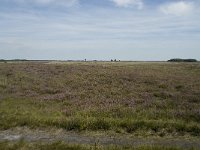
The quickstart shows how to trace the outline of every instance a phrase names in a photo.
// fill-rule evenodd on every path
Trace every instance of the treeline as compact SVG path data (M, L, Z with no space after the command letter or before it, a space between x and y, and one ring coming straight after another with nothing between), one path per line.
M11 61L29 61L25 59L16 59L8 60L0 59L0 62Z
M186 59L174 58L176 59L171 59L167 61L169 62L197 62L197 60L195 59Z

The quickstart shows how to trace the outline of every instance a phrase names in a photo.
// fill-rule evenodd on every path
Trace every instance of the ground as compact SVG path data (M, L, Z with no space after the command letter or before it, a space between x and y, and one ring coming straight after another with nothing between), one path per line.
M59 130L63 130L67 134L72 132L78 136L99 136L108 139L111 137L133 140L143 138L140 142L144 143L145 139L161 139L161 141L167 141L167 139L181 140L182 144L187 143L191 140L196 142L188 145L199 148L199 145L194 143L199 143L200 131L200 63L180 63L158 62L50 62L4 62L0 63L0 128L2 137L0 141L4 141L6 136L17 136L15 131L17 127L21 129L20 135L26 137L22 132L25 127L33 133L37 130L45 130L45 134L50 134L52 129ZM10 145L4 143L2 145ZM180 144L178 146L185 147Z

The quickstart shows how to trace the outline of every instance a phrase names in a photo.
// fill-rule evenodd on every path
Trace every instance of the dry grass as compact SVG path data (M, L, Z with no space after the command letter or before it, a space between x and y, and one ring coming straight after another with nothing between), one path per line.
M18 126L26 126L35 128L42 127L55 127L78 131L89 130L95 131L100 130L111 130L119 133L123 133L127 132L136 135L157 135L161 136L174 135L181 135L200 136L200 63L127 63L123 62L117 63L72 63L54 64L32 63L26 62L24 63L0 63L0 129L6 129Z
M182 148L174 147L152 146L141 146L137 147L125 146L103 146L95 144L96 145L77 145L67 144L62 142L48 143L29 143L22 141L20 141L16 143L2 142L0 142L0 149L3 150L41 150L124 150L122 149L131 150L182 150ZM188 150L197 150L194 148L192 148Z

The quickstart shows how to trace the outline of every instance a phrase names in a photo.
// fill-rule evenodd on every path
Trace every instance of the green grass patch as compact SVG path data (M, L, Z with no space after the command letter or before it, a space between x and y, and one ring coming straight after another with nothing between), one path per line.
M18 142L13 143L9 142L0 142L0 149L3 150L22 150L20 149L27 150L120 150L124 149L129 150L182 150L182 148L167 146L140 146L136 147L128 146L102 146L97 144L91 145L78 145L68 144L61 142L56 142L48 144L42 143L29 143L22 141L20 141ZM191 148L188 150L195 150L197 149Z

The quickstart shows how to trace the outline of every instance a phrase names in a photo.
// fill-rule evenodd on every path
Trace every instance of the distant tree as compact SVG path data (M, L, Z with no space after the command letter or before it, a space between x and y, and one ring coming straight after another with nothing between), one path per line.
M197 62L197 60L195 59L184 59L184 62Z
M0 59L0 63L1 62L7 63L7 61L3 59Z
M182 59L178 58L176 58L168 60L168 62L182 62Z
M113 60L111 58L111 62L113 62Z
M116 62L118 60L115 59L114 61Z
M176 59L171 59L167 61L169 62L197 62L197 60L195 59L186 59L174 58Z

